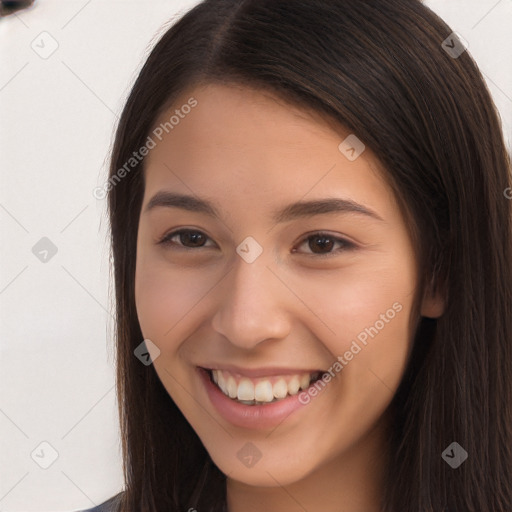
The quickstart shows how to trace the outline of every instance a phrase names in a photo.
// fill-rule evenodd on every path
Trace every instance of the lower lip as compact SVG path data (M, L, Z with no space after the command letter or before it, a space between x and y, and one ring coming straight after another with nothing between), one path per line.
M299 400L300 393L307 392L307 389L301 391L297 394L272 403L261 405L246 405L236 401L228 397L211 381L209 373L202 368L197 368L211 402L218 412L227 420L234 425L242 428L257 429L273 428L283 422L286 418L299 409L304 408L305 404L301 403Z

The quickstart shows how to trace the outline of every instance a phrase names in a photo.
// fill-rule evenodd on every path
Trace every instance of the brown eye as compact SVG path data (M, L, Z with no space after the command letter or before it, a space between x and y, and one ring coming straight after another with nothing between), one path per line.
M304 252L309 255L327 256L336 255L336 254L345 251L354 250L358 247L353 243L347 240L324 233L316 233L303 239L303 240L298 247L306 245L308 250L304 251L299 251L295 249L291 252Z
M183 232L178 235L181 244L185 246L198 247L203 246L206 241L206 237L202 233L198 232Z
M330 252L334 246L334 242L332 237L328 237L323 235L316 235L309 238L308 246L313 253L321 253Z
M159 243L165 245L172 245L181 246L185 248L194 248L209 247L205 245L209 238L209 237L200 231L194 230L180 230L171 233L165 236Z

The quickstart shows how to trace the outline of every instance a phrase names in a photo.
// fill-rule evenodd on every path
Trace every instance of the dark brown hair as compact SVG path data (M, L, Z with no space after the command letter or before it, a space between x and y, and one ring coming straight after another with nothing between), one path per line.
M271 92L301 108L313 110L354 133L375 153L408 221L422 272L417 300L429 289L443 290L447 302L444 314L438 320L418 318L410 361L392 403L393 429L389 439L392 459L381 509L386 512L512 512L512 240L511 203L504 191L511 187L510 164L498 113L479 70L467 50L455 58L441 45L453 30L419 0L206 0L194 7L169 28L151 52L132 89L121 116L113 148L110 179L145 142L159 114L181 93L200 83L234 83ZM117 314L117 384L126 488L122 496L120 511L175 512L195 507L200 512L226 510L225 477L213 463L202 444L161 383L152 365L144 366L132 353L143 339L137 317L134 292L137 229L144 190L143 161L108 190ZM442 452L455 440L469 453L468 460L455 470L442 459Z

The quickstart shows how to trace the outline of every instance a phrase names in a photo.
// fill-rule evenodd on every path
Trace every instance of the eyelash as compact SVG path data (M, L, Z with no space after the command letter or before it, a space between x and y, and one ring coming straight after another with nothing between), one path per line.
M342 245L342 248L325 253L316 253L312 252L306 253L308 256L325 257L329 257L342 252L357 250L357 246L353 243L343 238L337 237L321 231L318 232L315 232L303 238L296 247L299 247L310 240L316 237L324 237ZM157 244L169 247L175 246L179 248L178 250L190 251L196 249L202 249L206 246L192 247L188 247L171 241L171 239L181 234L192 233L204 235L207 239L211 240L209 237L199 230L185 229L180 229L165 235ZM291 252L298 252L295 248Z

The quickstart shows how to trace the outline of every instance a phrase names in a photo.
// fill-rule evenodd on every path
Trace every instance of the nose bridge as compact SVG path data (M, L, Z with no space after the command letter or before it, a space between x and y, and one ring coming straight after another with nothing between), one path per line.
M286 299L279 287L282 286L267 266L268 262L266 258L261 257L249 263L241 257L237 256L233 263L234 267L225 283L222 295L212 320L212 325L215 330L227 338L232 344L249 349L263 341L274 338L283 338L288 334L290 327L285 301Z

